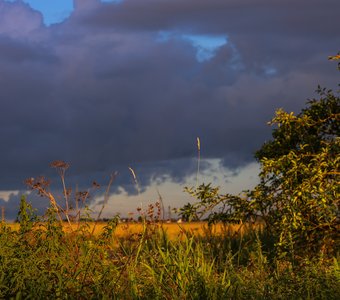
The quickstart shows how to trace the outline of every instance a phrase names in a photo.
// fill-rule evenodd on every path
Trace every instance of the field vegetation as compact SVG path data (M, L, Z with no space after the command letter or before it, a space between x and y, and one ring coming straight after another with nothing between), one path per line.
M202 221L196 222L186 222L182 223L172 222L159 222L158 226L160 226L165 234L172 240L190 235L200 236L204 235L208 232L215 236L224 234L228 231L232 233L237 233L244 232L246 228L240 224L226 224L220 223L208 225L208 222ZM113 233L113 237L118 238L124 238L136 234L141 235L144 229L145 224L142 222L124 222L120 221L115 229ZM71 226L71 231L68 224L64 222L63 225L63 231L68 232L72 232L76 231L81 227L86 226L90 232L96 236L100 235L107 226L108 222L102 221L95 224L93 221L88 224L82 223L84 224L72 223ZM20 223L8 223L7 225L11 230L18 231L20 230ZM42 230L44 230L45 226L42 222L38 227ZM252 226L260 230L261 224L257 224Z
M49 207L43 216L37 216L26 197L22 197L16 226L4 222L0 223L0 299L7 299L326 299L340 299L340 239L339 235L340 217L339 209L340 201L340 98L331 91L318 88L320 98L309 101L306 108L297 115L279 109L270 124L274 125L273 139L262 146L256 154L261 169L259 186L240 195L221 194L218 187L204 184L186 188L186 192L193 196L194 201L182 207L178 213L187 223L177 224L167 224L163 222L163 204L161 198L144 212L139 207L140 219L139 224L121 223L118 214L105 223L100 222L102 212L107 202L110 188L116 174L112 174L105 195L103 205L97 217L93 219L87 205L89 191L71 193L65 182L65 173L69 165L62 161L55 161L51 165L59 174L62 183L63 203L59 203L49 189L49 181L43 177L27 179L26 184L30 188L49 200ZM200 155L200 142L197 138L198 146L198 174ZM340 59L339 54L330 59ZM99 185L94 181L93 189Z
M145 220L141 223L118 223L119 219L115 218L106 223L95 223L95 220L82 221L69 224L58 220L54 211L51 208L43 219L36 218L30 206L23 197L21 210L18 217L19 223L14 225L4 223L0 224L0 298L8 299L12 298L21 299L31 298L41 299L201 299L337 299L340 292L338 254L331 256L327 251L293 259L279 257L275 249L275 240L264 227L257 224L246 223L234 225L219 223L209 226L207 222L175 224L165 224L154 218Z
M164 224L160 222L145 222L141 224L118 224L116 219L105 224L100 224L93 234L93 222L82 222L71 231L67 225L62 226L56 218L50 216L43 222L36 222L31 219L27 222L22 220L17 229L12 229L10 225L3 223L0 227L0 271L0 298L8 299L12 298L21 299L31 298L40 299L232 299L337 299L340 291L338 258L319 255L294 261L277 257L272 236L265 230L257 225L245 224L237 226L220 225L214 228L209 228L206 223L184 224ZM217 227L219 232L213 232Z

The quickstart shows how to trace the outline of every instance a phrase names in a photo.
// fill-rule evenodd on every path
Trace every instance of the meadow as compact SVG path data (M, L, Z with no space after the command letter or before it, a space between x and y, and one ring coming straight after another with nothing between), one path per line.
M200 236L204 235L208 232L215 236L225 234L226 230L233 233L244 232L244 226L236 224L232 225L226 225L221 223L213 224L209 226L207 222L200 221L198 222L186 222L182 223L172 222L164 222L156 223L162 230L167 237L172 240L180 239L189 235ZM138 222L134 221L132 222L119 222L113 233L113 238L125 238L134 235L141 235L145 229L144 227L151 224L143 224L143 222ZM99 236L107 226L107 222L71 223L71 229L68 223L64 222L63 225L63 231L67 233L75 232L81 228L86 227L88 231L92 233L96 236ZM20 223L8 223L7 225L11 230L18 231L20 230ZM34 225L43 230L45 227L43 223L39 224ZM259 228L260 225L256 226Z
M317 256L294 261L277 257L271 237L262 226L248 224L208 226L205 222L167 224L156 220L146 220L142 223L119 223L117 217L105 223L86 222L72 223L71 227L66 223L61 224L52 213L43 222L28 218L21 218L19 224L0 223L0 299L7 299L247 299L338 299L340 292L340 270L337 258Z

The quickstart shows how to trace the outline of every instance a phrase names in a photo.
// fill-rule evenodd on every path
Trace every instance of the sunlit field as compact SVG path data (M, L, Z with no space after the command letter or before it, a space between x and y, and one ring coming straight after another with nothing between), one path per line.
M173 222L160 222L158 223L154 223L152 226L162 231L168 238L173 239L181 238L189 236L203 236L208 233L215 236L221 235L226 233L231 234L237 234L243 232L249 228L249 224L243 225L236 224L228 225L220 223L209 226L207 222L185 222L181 223ZM116 230L115 228L114 237L121 238L137 234L141 234L148 224L133 222L123 222L118 224ZM67 222L63 222L63 230L68 233L75 232L86 225L87 230L97 236L101 234L108 222L91 222L87 224L85 223L72 223L71 227ZM17 223L8 223L7 226L13 230L19 230L21 224ZM253 225L253 228L260 228L261 224ZM43 224L40 225L36 225L36 228L44 228Z
M271 237L262 226L245 224L229 225L220 223L209 227L206 222L181 223L168 223L150 222L140 223L88 222L72 223L71 227L66 223L61 224L52 217L41 223L22 218L20 223L10 224L0 223L0 271L2 275L0 279L0 299L20 299L28 298L34 295L34 299L203 299L337 299L340 290L339 277L339 266L336 259L327 259L303 260L303 265L294 263L285 258L276 258Z

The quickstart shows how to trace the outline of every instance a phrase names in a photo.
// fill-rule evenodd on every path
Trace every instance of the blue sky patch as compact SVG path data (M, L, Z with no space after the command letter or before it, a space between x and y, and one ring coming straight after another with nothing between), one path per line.
M196 57L197 61L202 62L207 61L214 57L217 50L228 43L228 39L227 36L221 35L211 35L189 34L185 34L177 32L160 31L157 38L159 42L165 42L173 38L177 38L189 41L196 50Z
M24 2L29 4L33 9L39 11L43 14L44 20L45 25L48 26L53 24L60 23L67 19L71 14L74 8L73 0L23 0ZM101 0L101 2L107 3L112 2L119 3L124 0ZM18 0L5 0L8 2L15 2Z

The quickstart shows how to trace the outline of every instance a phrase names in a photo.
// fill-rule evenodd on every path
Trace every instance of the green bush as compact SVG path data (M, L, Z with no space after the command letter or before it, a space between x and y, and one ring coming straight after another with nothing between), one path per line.
M219 189L208 184L203 184L196 188L186 188L186 191L199 201L185 206L179 210L184 219L193 220L207 217L210 222L251 222L262 221L266 224L266 228L276 240L277 249L280 255L289 255L292 259L321 252L331 255L339 248L339 237L340 215L339 211L340 201L340 98L331 91L319 88L318 92L321 98L309 101L306 108L297 115L279 109L269 124L277 126L272 132L273 139L265 143L255 155L261 166L260 182L254 189L238 196L228 194L220 195Z

